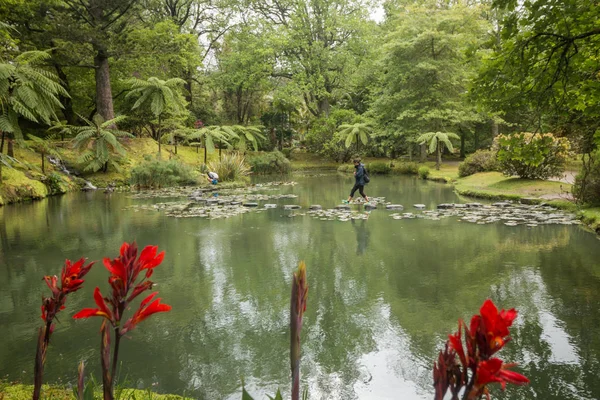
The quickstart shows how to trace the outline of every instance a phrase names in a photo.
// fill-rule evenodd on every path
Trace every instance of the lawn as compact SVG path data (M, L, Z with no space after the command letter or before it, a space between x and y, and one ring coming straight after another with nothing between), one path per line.
M456 189L459 194L488 198L495 198L516 199L529 197L547 199L565 199L570 198L571 185L566 183L552 181L523 179L512 177L507 177L498 172L488 172L484 173L480 173L459 179L455 184Z

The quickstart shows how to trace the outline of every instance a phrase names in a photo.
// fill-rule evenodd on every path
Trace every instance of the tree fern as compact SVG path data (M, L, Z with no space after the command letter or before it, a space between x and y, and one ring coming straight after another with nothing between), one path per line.
M428 132L421 135L416 141L420 144L427 144L428 146L429 153L437 153L436 164L436 169L439 170L441 165L442 159L442 153L445 146L450 152L454 152L454 147L450 139L461 139L458 135L454 133L436 132Z
M103 169L105 173L110 165L118 169L118 157L126 155L126 150L118 139L125 137L133 137L130 133L118 130L115 126L126 118L125 116L119 116L110 120L106 120L100 115L96 113L91 122L85 118L80 116L81 119L86 122L86 126L72 128L77 134L73 140L73 145L80 153L78 162L86 164L83 171L97 171Z
M366 145L368 142L369 138L372 134L372 126L368 123L356 123L354 124L343 124L338 127L338 133L341 140L345 141L346 148L348 148L354 143L356 143L356 150L359 151L359 141Z

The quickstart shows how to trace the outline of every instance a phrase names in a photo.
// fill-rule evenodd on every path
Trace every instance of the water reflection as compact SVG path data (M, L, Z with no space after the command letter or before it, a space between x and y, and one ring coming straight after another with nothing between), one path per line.
M356 239L357 243L356 254L359 255L363 255L365 252L369 243L370 233L368 229L367 220L361 220L358 222L355 220L351 220L351 223L356 233Z
M310 291L303 336L302 384L310 387L311 398L346 399L431 398L431 362L460 317L468 319L488 296L503 307L516 307L521 313L513 333L513 342L503 350L503 358L520 363L520 370L533 381L528 388L509 389L499 398L524 399L593 398L600 390L597 378L600 350L600 275L597 265L600 253L595 237L572 226L508 227L501 224L480 226L447 219L439 221L393 220L385 210L372 211L367 221L344 222L315 220L309 217L288 218L281 209L245 214L226 220L170 219L157 212L122 211L135 200L116 193L112 196L66 196L32 204L0 208L0 325L9 345L0 347L0 376L31 382L31 368L43 275L57 272L65 258L115 256L122 241L135 239L142 245L153 243L168 252L164 264L154 272L161 296L174 310L147 321L123 345L124 374L137 385L207 399L239 399L241 376L257 397L275 393L277 387L289 393L288 329L289 285L294 268L301 259L307 261ZM98 321L75 321L64 317L59 324L48 357L47 380L73 381L78 360L84 357L96 374ZM406 206L456 201L449 187L408 178L375 178L368 192ZM280 189L300 197L279 203L318 204L332 208L345 196L351 178L335 176L301 179L298 185ZM91 271L85 288L69 299L65 313L92 305L92 288L106 285L106 273L101 266Z

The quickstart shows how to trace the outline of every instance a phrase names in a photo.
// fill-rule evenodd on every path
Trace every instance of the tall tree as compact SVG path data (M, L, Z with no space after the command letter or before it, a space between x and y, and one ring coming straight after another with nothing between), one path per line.
M448 5L435 1L424 1L402 6L392 11L380 67L382 71L379 90L373 104L373 112L382 126L384 132L404 138L413 143L422 132L453 130L459 125L477 121L476 108L468 101L467 94L471 80L476 76L477 51L481 46L486 31L487 23L478 6L467 6L460 1ZM426 147L422 146L422 154Z

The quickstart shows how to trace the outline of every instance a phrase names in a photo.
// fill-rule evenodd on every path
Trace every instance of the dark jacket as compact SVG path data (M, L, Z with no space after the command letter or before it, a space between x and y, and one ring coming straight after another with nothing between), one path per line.
M361 163L357 166L355 166L356 170L355 179L355 184L359 186L364 186L366 183L364 179L365 171L365 169L364 164Z

